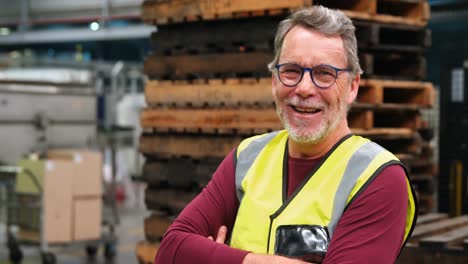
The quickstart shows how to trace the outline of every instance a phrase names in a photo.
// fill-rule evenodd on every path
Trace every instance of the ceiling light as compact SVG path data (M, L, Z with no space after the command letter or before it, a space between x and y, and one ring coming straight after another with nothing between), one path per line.
M98 22L93 22L89 24L89 28L93 31L97 31L98 30L100 26Z
M0 27L0 35L9 35L11 31L10 30L8 27Z

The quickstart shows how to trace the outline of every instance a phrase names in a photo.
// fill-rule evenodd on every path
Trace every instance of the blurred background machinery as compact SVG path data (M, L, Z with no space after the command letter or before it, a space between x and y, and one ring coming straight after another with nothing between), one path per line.
M34 68L11 68L0 71L0 137L2 141L2 147L0 151L0 162L7 164L15 164L23 155L33 152L45 153L47 147L51 148L62 147L81 147L90 146L96 138L97 128L97 114L96 99L97 95L94 82L94 78L91 71L55 68L38 69Z
M468 92L468 84L467 80L468 68L468 60L452 60L445 63L447 63L442 72L442 84L445 89L441 90L441 116L446 117L440 120L440 150L439 159L441 175L446 175L439 178L439 208L441 211L448 212L454 215L468 214L468 133L468 105L466 99Z
M0 162L7 164L15 164L18 159L31 152L45 153L48 148L105 148L101 143L106 142L102 138L107 136L109 131L118 128L123 128L130 131L125 142L128 149L121 148L126 159L122 166L126 166L130 174L134 175L138 173L139 155L136 150L136 143L140 134L139 121L139 110L146 105L142 92L144 77L141 71L141 66L123 63L121 60L114 63L77 63L27 58L29 59L12 59L4 60L10 65L8 69L0 70L0 133L3 147L0 151Z
M103 251L107 258L115 256L115 226L121 222L117 202L124 202L131 207L137 205L138 191L131 180L140 172L142 159L137 149L139 134L139 111L145 104L141 87L144 82L140 67L121 62L92 64L59 62L54 60L9 59L3 62L10 66L0 71L0 135L2 146L0 153L0 166L17 168L18 174L13 187L8 186L11 181L6 174L2 174L1 182L0 195L1 204L0 217L6 224L1 233L3 242L8 237L7 247L11 261L23 255L21 247L23 241L35 242L40 248L42 262L47 264L57 262L55 253L49 251L49 244L65 243L86 245L87 256L95 256L100 240L105 244ZM23 190L25 185L25 175L18 172L25 170L33 170L32 176L38 188ZM100 219L108 233L101 239ZM93 149L100 160L89 158ZM75 186L80 186L81 191L74 194ZM51 232L51 227L62 231L58 233ZM25 159L34 154L37 160ZM25 236L25 231L34 234ZM39 219L48 219L42 223Z

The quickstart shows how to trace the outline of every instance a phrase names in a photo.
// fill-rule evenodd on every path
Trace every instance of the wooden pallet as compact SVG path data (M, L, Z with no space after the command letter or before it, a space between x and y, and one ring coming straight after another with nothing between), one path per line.
M421 214L427 214L433 212L434 208L436 208L437 207L434 199L434 195L432 194L425 194L419 193L416 191L418 188L418 183L412 183L413 189L415 189L415 190L417 194L418 204L418 213Z
M273 52L273 41L275 36L276 28L282 17L276 17L268 16L266 17L255 17L248 19L224 20L201 21L183 24L172 24L159 26L158 31L151 34L151 43L154 53L160 55L165 55L198 53L202 54L211 53L229 52L252 49Z
M348 115L348 124L351 129L362 129L366 130L374 128L408 128L412 130L417 130L421 125L421 116L418 110L411 108L407 109L396 106L392 107L385 106L383 107L370 107L365 104L354 104Z
M269 51L273 54L273 45L277 24L284 18L281 16L269 16L265 17L255 17L247 19L202 21L182 24L171 24L159 26L157 31L150 36L154 54L163 55L201 54L242 51ZM359 20L355 20L356 32L358 47L362 50L401 51L421 53L431 45L431 31L423 27L404 25L388 24Z
M174 188L189 190L191 189L200 190L208 183L221 161L219 158L213 159L208 159L206 158L201 160L190 157L173 157L169 159L164 159L146 160L142 170L142 174L143 180L152 186L168 186Z
M441 214L429 214L426 216L420 216L411 238L407 245L403 251L398 262L399 264L422 263L420 264L432 263L449 264L468 263L468 215L451 218L447 218L447 215Z
M413 189L416 193L416 197L418 201L418 213L420 214L424 214L431 213L436 206L434 198L434 195L431 193L428 194L423 192L419 190L421 187L420 183L416 182L412 182Z
M426 82L404 81L374 79L361 79L358 95L356 102L364 104L373 104L380 107L385 108L385 107L392 108L411 109L432 108L435 100L435 93L432 83Z
M174 217L167 214L163 212L154 211L149 217L145 218L144 223L144 231L146 239L155 243L161 241L166 231L173 222Z
M399 51L412 52L419 53L424 51L431 46L431 32L429 29L416 26L388 24L357 20L352 22L356 28L356 36L359 49L364 50Z
M420 194L427 195L433 195L435 190L434 179L435 181L435 175L431 175L427 174L426 175L418 174L411 174L410 172L410 178L413 184L417 186L417 190Z
M372 15L375 14L375 0L350 0L346 1L334 0L315 0L313 4L316 5L322 5L334 9L339 9L346 13L349 17L353 18L366 19L366 20L371 19Z
M366 137L379 144L398 156L405 155L411 155L415 156L419 155L421 149L421 145L419 136L415 133L410 133L411 129L398 128L394 128L395 132L387 134L383 136L379 135L369 135L353 132ZM375 131L380 129L372 129L369 131ZM408 132L404 133L405 130L409 130ZM390 129L381 129L385 131Z
M213 109L174 108L144 109L141 114L141 123L142 127L147 129L152 128L162 131L173 131L178 132L193 131L205 133L209 133L226 134L230 135L238 133L245 134L250 134L255 131L270 131L282 129L281 123L274 108L253 109L244 108L234 109L219 108ZM421 116L418 110L393 107L379 107L367 108L355 103L348 116L349 125L351 129L359 129L368 130L374 128L380 129L391 128L407 128L412 130L416 130L420 127L421 121Z
M239 52L202 54L182 54L169 56L151 55L146 58L144 64L144 72L150 79L165 80L181 80L204 79L216 77L218 76L224 78L244 76L253 77L266 77L271 76L271 72L268 70L267 65L273 58L272 52L266 51L260 51L244 52ZM397 51L378 51L360 51L359 54L360 65L364 72L364 78L376 78L410 80L420 80L425 79L426 73L426 59L418 53Z
M315 4L321 4L328 7L342 10L351 18L377 21L385 23L393 23L424 26L429 18L430 10L427 1L402 0L398 1L392 0L350 0L346 1L336 0L298 0L284 1L276 0L258 1L254 2L246 0L221 0L217 1L201 0L190 1L186 0L172 1L150 1L148 0L144 2L142 10L142 19L147 23L160 25L170 23L193 22L203 20L242 18L249 17L275 15L285 15L293 10Z
M411 172L415 174L416 175L421 175L421 177L425 175L431 176L436 175L438 174L438 170L437 165L432 157L432 159L427 159L423 157L422 158L420 157L424 155L419 155L419 159L414 160L410 163L411 165ZM422 146L422 149L424 149L424 146Z
M199 109L197 110L185 108L187 109L177 108L179 109L146 109L141 112L141 123L142 128L157 128L162 129L166 128L181 132L187 129L191 130L231 134L241 131L243 133L248 133L254 129L275 130L281 129L281 124L274 109Z
M154 134L145 134L141 136L139 150L146 156L161 158L190 157L194 159L215 158L223 158L236 146L241 142L244 137L239 135L230 136L220 135L186 134L163 133L158 133Z
M195 82L185 81L148 81L145 88L145 95L148 104L153 107L237 107L257 107L262 106L271 107L273 104L273 99L271 93L271 78L231 78L223 80L219 79L200 80ZM415 108L415 109L432 107L434 102L434 89L431 83L425 82L403 81L368 79L362 79L360 85L358 96L356 100L357 103L366 104L384 107L383 103L389 107Z
M136 246L136 254L139 264L153 264L158 250L160 245L159 243L153 243L146 241L139 241Z
M190 84L189 82L181 83L175 83L171 81L150 81L146 83L145 91L145 95L147 102L150 106L157 107L169 106L170 107L242 107L265 106L271 107L274 103L271 93L271 78L262 78L258 79L252 78L232 78L230 79L211 79L203 83L196 83Z
M144 181L152 186L170 186L168 187L184 190L188 190L192 189L199 190L207 184L211 179L212 175L222 160L221 158L213 159L192 159L191 157L181 158L174 154L174 157L169 159L147 160L143 167L143 171L142 175ZM433 194L435 174L419 174L415 173L413 167L409 164L405 163L410 170L410 178L414 184L418 186L418 190L424 194ZM221 152L218 156L222 156ZM233 148L236 146L230 146Z
M178 215L184 208L187 204L197 196L198 192L188 192L183 190L154 188L150 186L148 186L145 191L145 204L148 210L152 210L161 211L167 213L171 215Z
M429 142L434 138L435 134L434 128L432 127L430 127L429 123L426 121L424 121L423 128L422 126L419 130L419 134L420 133L422 138L426 141Z
M419 182L423 181L426 182L433 182L436 176L435 174L420 174L410 173L411 175L411 180L415 182ZM430 188L434 189L434 186L430 186ZM430 183L432 184L434 183Z
M430 10L427 1L411 0L352 0L348 1L334 0L316 0L313 4L321 4L327 7L341 10L350 17L354 19L367 20L385 23L402 24L409 25L422 26L426 25L430 15Z
M430 212L434 207L434 196L437 173L437 166L433 156L428 154L428 147L432 148L427 142L423 142L418 144L420 147L420 153L413 155L409 155L402 160L407 167L410 175L410 178L416 190L419 195L420 205L420 212Z
M199 192L189 191L179 189L155 187L150 185L145 192L145 201L146 207L150 210L162 211L164 215L178 215L185 207ZM432 208L432 195L424 193L418 192L417 195L421 211L426 212ZM155 230L152 230L153 234L151 235L151 239L159 239L163 233L167 229L168 219L162 218L159 216L154 216L153 222L158 221L163 221L160 219L164 219L165 226L161 227L155 226ZM414 234L418 234L416 230ZM145 229L146 227L146 221L145 223Z
M421 136L421 137L424 141L423 147L421 155L421 159L420 161L425 163L433 161L435 156L435 146L433 145L431 140L427 140L421 133L419 129L418 132ZM430 128L433 129L435 128ZM426 164L421 164L424 165Z
M359 51L358 55L364 78L392 79L411 80L422 80L426 78L427 66L425 57L418 53L397 51L399 52L391 51L377 51L373 52L367 51Z
M249 0L238 0L234 1L228 0L220 0L216 1L204 0L176 0L174 1L166 1L162 2L154 1L146 1L143 3L142 18L146 23L157 24L178 23L187 21L210 20L215 19L236 18L271 15L286 14L293 9L299 8L305 5L310 7L312 0L291 0L286 2L279 0L269 0L253 2Z
M433 145L422 137L421 137L421 151L417 157L412 157L408 162L413 168L415 173L420 174L437 174L437 167L434 163L435 159L435 150Z
M228 77L248 75L249 76L267 76L271 75L266 65L272 60L273 56L270 52L238 52L236 53L207 54L189 55L163 56L150 55L146 58L144 64L144 73L151 79L181 79L212 78L218 76Z
M247 136L255 135L256 133L248 135L225 135L219 134L209 135L205 134L171 133L154 133L152 134L143 134L140 139L140 144L139 149L145 156L157 159L168 159L180 157L188 157L199 160L207 158L215 158L222 159ZM367 137L382 145L394 153L408 154L417 155L420 151L420 143L415 132L409 129L401 128L395 128L391 129L372 129L368 130L358 129L353 129L353 133Z
M420 245L428 245L432 241L436 243L432 246L438 247L441 245L436 242L442 242L438 239L434 239L434 235L438 237L440 234L444 234L449 230L456 228L468 226L468 216L463 216L452 218L445 218L441 220L435 221L435 220L422 224L418 224L415 228L408 244L411 245L419 244Z
M448 215L444 213L432 213L428 214L420 215L417 217L416 225L421 225L437 221L443 220L448 218Z
M430 8L429 3L425 0L377 0L375 13L376 11L375 21L386 23L404 24L422 26L426 25L430 17Z

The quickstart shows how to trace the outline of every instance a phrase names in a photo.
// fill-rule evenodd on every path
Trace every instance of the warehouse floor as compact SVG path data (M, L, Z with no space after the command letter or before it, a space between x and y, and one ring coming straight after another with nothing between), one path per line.
M88 259L83 244L73 244L62 247L51 247L51 251L55 253L57 258L57 263L77 264L88 263L98 264L102 263L129 264L136 264L138 262L135 256L135 247L137 242L144 239L143 224L144 218L149 214L144 205L143 200L143 186L139 186L137 192L139 197L135 203L121 206L119 210L121 224L117 226L116 231L118 239L117 249L118 253L114 260L109 262L105 260L102 251L102 247L94 260ZM21 246L25 257L22 264L33 264L42 263L39 254L38 246ZM6 240L4 224L0 223L0 264L9 264L5 240Z

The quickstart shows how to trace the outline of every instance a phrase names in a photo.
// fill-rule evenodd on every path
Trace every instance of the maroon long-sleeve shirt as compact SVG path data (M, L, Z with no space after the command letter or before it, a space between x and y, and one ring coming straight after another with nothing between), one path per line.
M405 173L402 167L395 165L391 165L382 171L351 204L343 214L336 228L325 259L324 264L337 263L377 263L382 264L395 262L403 242L408 198ZM226 225L230 234L234 224L239 204L235 188L234 151L230 152L219 166L208 185L203 190L180 214L166 233L155 260L155 264L183 264L188 263L195 264L199 263L208 264L240 264L248 252L211 241L206 237L211 236L215 237L220 226ZM291 195L301 182L315 167L321 159L301 159L288 157L288 195Z

